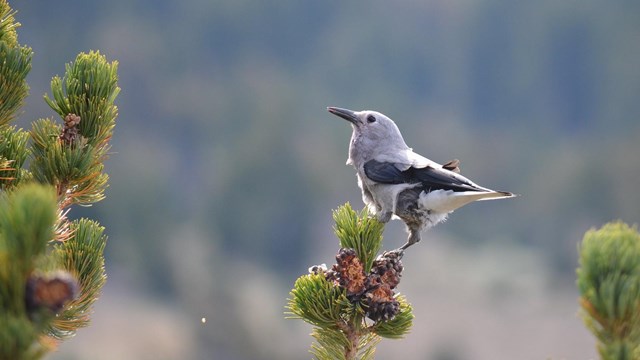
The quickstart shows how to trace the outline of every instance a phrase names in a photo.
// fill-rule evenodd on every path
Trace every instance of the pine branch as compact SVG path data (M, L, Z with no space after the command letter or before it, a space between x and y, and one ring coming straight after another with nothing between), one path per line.
M334 229L340 243L341 248L336 258L337 263L329 270L324 265L310 267L311 274L302 276L297 279L291 292L287 307L290 318L299 318L315 326L312 333L317 342L311 346L311 352L317 360L342 359L346 360L361 359L373 359L375 347L382 337L395 339L403 337L410 329L413 320L412 309L404 297L393 292L399 283L402 270L399 253L388 252L376 257L377 253L381 247L383 225L375 219L369 218L366 212L356 213L348 203L333 212L336 224Z
M52 235L53 224L56 220L57 205L55 196L51 188L33 185L24 185L12 193L2 193L0 200L0 310L0 359L10 359L37 358L42 351L34 344L41 329L38 322L34 322L27 311L26 290L30 275L35 269L37 259L45 254L47 244Z
M72 145L65 144L59 137L62 132L62 127L54 123L49 119L42 119L34 122L30 134L33 141L31 168L34 179L42 183L47 183L55 186L61 203L65 207L74 203L83 204L88 204L103 200L106 186L106 174L102 174L103 167L101 151L89 144L85 138L75 139Z
M4 190L17 185L22 180L29 177L28 172L22 168L29 153L27 149L28 133L20 129L10 126L0 126L0 159L5 160L0 165L0 190Z
M14 16L16 11L12 10L6 0L0 0L0 42L5 42L8 46L13 47L18 46L17 41L17 35L16 28L20 26L20 23L16 22Z
M18 47L14 48L4 42L0 42L0 56L4 61L0 63L0 125L5 125L14 120L18 109L23 105L24 100L28 94L29 88L25 79L31 68L32 50L27 47Z
M70 114L75 114L82 119L78 127L81 136L88 139L88 143L98 148L104 147L112 135L118 111L114 103L120 89L117 85L117 62L108 63L105 57L98 52L91 51L87 54L80 53L74 62L66 65L66 72L64 78L54 77L51 83L51 89L53 96L53 100L45 95L45 100L53 110L57 112L63 119Z
M382 338L371 332L367 331L363 333L359 333L351 329L345 328L338 331L320 328L314 328L312 335L316 340L318 344L312 344L311 348L311 352L317 359L324 360L331 360L338 359L345 360L358 359L362 360L373 359L375 352L375 347Z
M338 328L338 324L342 319L342 314L348 311L351 305L343 288L337 287L325 279L324 274L311 274L297 279L293 289L290 294L292 297L289 304L289 311L297 318L299 318L313 325L324 328Z
M48 188L32 185L21 187L21 191L13 193L3 193L2 203L0 205L0 230L4 239L4 246L10 253L17 256L16 260L23 259L30 259L44 252L47 243L52 237L52 229L57 217L55 200ZM20 270L29 270L28 266ZM15 264L19 261L11 261Z
M68 240L55 246L53 255L57 260L58 264L78 279L80 290L77 298L69 303L62 312L52 321L48 331L50 336L60 340L73 336L78 328L88 326L93 304L98 298L101 290L106 281L103 253L106 245L106 237L103 233L105 229L96 222L85 219L81 219L70 224L70 231L72 235Z
M108 142L112 135L117 115L117 107L113 104L120 90L117 84L117 62L108 63L105 57L98 52L92 52L86 54L81 52L73 63L67 64L64 78L54 77L51 84L54 101L45 95L45 101L64 119L64 125L60 126L50 119L42 119L34 123L30 133L33 140L33 158L31 164L31 170L36 180L56 186L60 202L64 207L74 204L91 204L103 199L109 176L103 172L103 161L107 158L110 147Z
M16 28L21 25L14 18L15 12L9 6L6 0L0 0L0 60L0 101L0 126L5 125L14 119L17 111L22 105L24 100L28 94L29 88L25 79L31 68L32 53L31 49L27 47L23 47L18 44Z
M77 329L88 324L92 308L106 280L103 254L106 243L104 228L94 221L82 219L70 223L66 216L72 204L90 204L103 199L108 179L103 163L110 149L109 141L113 132L117 111L114 101L119 91L117 84L117 62L109 62L98 52L80 53L73 63L67 64L64 78L55 77L51 82L54 101L45 96L45 100L63 119L61 126L51 119L42 119L33 123L29 133L8 124L13 121L29 90L25 79L31 68L31 48L18 45L16 29L19 25L14 18L15 13L5 0L0 0L0 360L39 359L54 348L58 341L73 335ZM29 157L30 172L23 167Z
M586 233L579 248L580 256L580 265L577 271L577 284L581 294L582 317L585 323L598 340L598 349L602 359L611 359L620 360L640 358L640 235L635 227L632 228L620 221L607 224L598 230L592 229Z
M22 105L28 93L29 88L26 82L26 77L31 68L32 52L30 48L19 46L17 39L16 28L21 25L14 18L15 13L5 0L0 0L0 165L0 190L5 189L10 185L15 186L21 179L28 177L26 171L21 169L27 155L26 144L27 137L25 133L7 125L15 119L18 110Z

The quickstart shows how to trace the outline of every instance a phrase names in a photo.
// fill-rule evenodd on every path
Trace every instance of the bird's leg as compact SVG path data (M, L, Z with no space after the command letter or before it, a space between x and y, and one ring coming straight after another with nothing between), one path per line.
M408 241L403 245L397 249L387 252L390 253L395 253L400 258L402 258L406 249L412 245L420 241L421 240L420 229L421 228L416 228L408 227L409 234Z
M382 222L380 223L385 223L389 222L393 214L391 211L385 210L387 211L380 211L377 216L378 221Z
M421 240L420 229L418 228L408 227L409 235L407 243L401 246L398 250L403 251L405 250L412 245L420 241Z

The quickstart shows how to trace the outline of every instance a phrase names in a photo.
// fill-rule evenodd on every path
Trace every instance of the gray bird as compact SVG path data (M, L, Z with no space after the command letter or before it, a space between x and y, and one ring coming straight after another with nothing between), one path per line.
M428 159L414 152L406 144L397 126L390 118L378 112L365 110L356 112L336 107L327 107L329 112L350 122L353 130L350 142L347 165L353 165L357 173L358 185L362 191L363 200L370 212L377 216L378 220L385 223L395 216L405 223L409 234L407 243L397 250L402 251L421 240L420 230L429 228L445 220L448 214L458 208L475 201L482 200L510 198L516 195L509 192L495 191L478 185L458 173L459 160L454 160L442 165Z

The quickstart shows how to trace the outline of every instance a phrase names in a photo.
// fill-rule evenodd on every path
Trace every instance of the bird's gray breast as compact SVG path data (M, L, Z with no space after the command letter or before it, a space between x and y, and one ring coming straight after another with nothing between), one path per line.
M358 185L362 191L363 202L368 205L373 205L375 204L377 209L379 207L375 202L374 197L369 186L359 171L357 175L358 181Z
M362 161L361 152L359 148L359 141L358 137L354 134L351 139L350 141L349 152L349 158L348 163L352 164L357 170L358 164L360 162Z

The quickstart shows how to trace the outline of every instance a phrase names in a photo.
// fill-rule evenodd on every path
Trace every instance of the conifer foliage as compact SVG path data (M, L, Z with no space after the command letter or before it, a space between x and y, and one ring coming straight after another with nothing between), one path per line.
M400 252L385 252L379 255L384 225L364 211L358 214L348 203L334 211L335 231L341 247L336 257L336 262L330 269L323 265L312 266L309 270L310 274L298 278L290 294L287 309L292 318L299 318L315 326L311 335L318 341L312 345L311 351L317 359L342 359L346 360L359 359L373 359L376 345L382 338L401 338L410 331L413 318L412 309L405 297L395 292L400 280L403 269Z
M92 308L106 280L103 254L106 243L104 228L94 221L86 219L70 221L66 216L72 205L89 205L103 199L108 179L103 163L110 150L109 141L113 133L117 111L114 101L119 91L117 84L117 62L109 62L98 52L81 53L67 66L64 77L54 77L51 83L52 99L45 95L45 100L60 119L47 118L34 121L29 132L11 125L28 94L29 88L25 80L31 68L32 49L19 45L16 30L20 25L6 0L0 0L0 359L38 359L56 347L57 342L74 335L77 329L87 325Z
M598 340L598 350L602 360L633 360L640 359L640 235L635 227L631 227L621 222L611 222L597 230L593 229L586 233L580 246L580 266L577 271L577 283L581 296L580 301L584 322Z

